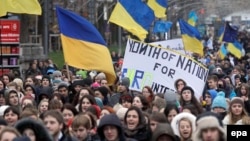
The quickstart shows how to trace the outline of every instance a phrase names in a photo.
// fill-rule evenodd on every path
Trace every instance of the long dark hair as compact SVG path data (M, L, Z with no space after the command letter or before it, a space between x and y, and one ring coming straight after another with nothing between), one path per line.
M203 109L201 105L196 98L194 94L194 90L190 87L189 86L185 86L182 90L180 100L180 104L183 108L186 104L183 98L182 94L184 90L190 90L191 92L191 99L190 104L193 104L198 111L198 114L201 114L203 111Z

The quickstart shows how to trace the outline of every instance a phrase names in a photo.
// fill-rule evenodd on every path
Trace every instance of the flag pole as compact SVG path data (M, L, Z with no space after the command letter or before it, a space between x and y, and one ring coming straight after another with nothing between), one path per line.
M68 63L66 62L65 61L67 75L68 80L71 81L70 76Z

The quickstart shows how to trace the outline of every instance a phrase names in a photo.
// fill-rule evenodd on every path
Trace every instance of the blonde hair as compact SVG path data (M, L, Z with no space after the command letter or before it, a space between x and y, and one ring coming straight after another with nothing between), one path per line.
M42 100L41 100L38 106L38 111L41 112L40 109L40 107L43 102L47 102L49 106L49 100L48 99L44 99Z

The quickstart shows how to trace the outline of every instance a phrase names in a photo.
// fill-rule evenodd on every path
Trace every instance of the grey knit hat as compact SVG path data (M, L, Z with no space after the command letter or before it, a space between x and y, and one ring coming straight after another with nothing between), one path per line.
M169 104L175 104L177 100L177 95L174 91L170 90L166 90L165 95L164 93L164 98L168 105Z
M130 79L127 77L125 77L121 79L120 84L126 86L128 88L130 85Z

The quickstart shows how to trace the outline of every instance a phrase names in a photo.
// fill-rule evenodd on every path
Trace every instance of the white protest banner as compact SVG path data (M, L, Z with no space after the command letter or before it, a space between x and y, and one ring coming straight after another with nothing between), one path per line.
M147 85L150 86L155 93L164 93L168 89L176 91L174 84L177 79L182 79L190 86L194 89L196 97L200 97L203 91L206 81L208 74L208 69L203 66L191 58L185 56L178 53L161 47L157 47L150 44L130 39L128 39L126 47L125 53L122 70L122 77L130 77L130 89L137 91L142 91L142 88Z
M183 42L181 38L176 39L168 40L155 42L149 43L151 44L165 48L177 51L177 52L182 54L186 54L186 51L185 53Z

